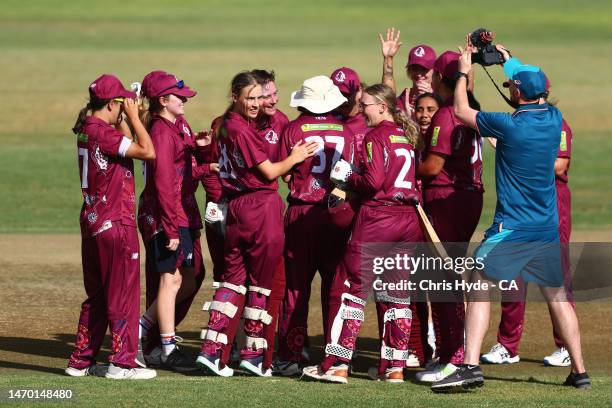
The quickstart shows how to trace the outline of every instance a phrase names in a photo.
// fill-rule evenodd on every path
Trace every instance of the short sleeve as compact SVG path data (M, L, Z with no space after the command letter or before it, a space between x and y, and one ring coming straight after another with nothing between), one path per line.
M557 156L559 158L571 158L572 140L572 131L568 124L563 120L561 135L560 139L560 143Z
M294 133L291 126L285 126L281 135L281 140L280 153L279 157L280 161L285 160L291 153L292 148L294 147L296 142L293 138Z
M477 112L476 120L478 131L482 137L491 137L503 140L504 135L508 133L512 125L512 118L510 114L498 112Z
M452 154L452 140L451 140L454 128L453 121L449 120L446 114L447 110L439 110L440 115L434 115L428 131L431 131L431 137L425 139L430 141L427 147L427 151L449 156Z
M97 142L99 147L105 155L125 157L126 154L132 142L132 140L126 137L116 129L110 126L98 135Z
M245 161L246 167L251 168L269 159L264 145L263 144L263 139L259 137L255 132L250 129L245 129L236 139L236 147L240 152Z

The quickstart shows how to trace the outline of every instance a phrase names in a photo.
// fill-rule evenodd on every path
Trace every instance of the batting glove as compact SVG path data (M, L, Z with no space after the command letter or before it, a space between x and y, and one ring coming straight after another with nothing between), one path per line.
M224 221L225 218L223 212L222 204L218 204L214 202L209 202L206 207L205 216L205 222L211 224Z
M330 174L330 178L335 184L345 183L353 172L351 164L342 159L337 161Z

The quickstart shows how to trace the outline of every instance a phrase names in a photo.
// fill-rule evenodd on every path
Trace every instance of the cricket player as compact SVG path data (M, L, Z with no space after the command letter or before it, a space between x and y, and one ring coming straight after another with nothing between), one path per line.
M418 168L417 174L423 181L424 208L431 219L432 224L442 242L452 243L446 247L451 257L463 257L480 218L483 202L481 138L476 131L462 124L455 116L453 108L453 97L458 65L459 54L448 50L439 56L434 65L433 85L435 91L445 102L433 116L425 138L426 147L424 159ZM439 358L438 364L425 371L417 373L417 380L424 382L432 382L437 381L454 372L456 365L463 363L464 302L462 291L457 289L454 293L447 292L440 294L429 293L433 321L436 333L436 352ZM454 276L446 277L449 281L460 276L453 273Z
M571 156L572 140L572 130L564 119L562 123L561 139L555 162L555 183L557 199L557 205L559 216L559 231L562 253L562 265L568 299L575 309L575 304L572 293L571 276L569 257L569 243L571 231L571 197L568 185L568 174ZM490 352L481 356L481 362L492 364L510 364L520 361L518 350L523 330L525 307L525 301L502 301L502 310L500 323L497 336L497 343L491 348ZM545 357L543 361L545 365L554 366L571 366L569 353L557 331L553 326L553 335L557 350L550 355ZM518 287L524 293L526 287L522 281ZM504 86L509 86L509 82L505 82ZM548 81L545 89L549 89ZM520 295L513 294L518 299Z
M332 112L348 100L330 78L325 76L317 76L305 80L300 89L292 94L290 106L298 108L300 115L285 127L282 137L282 157L287 157L298 143L317 143L316 155L293 168L285 178L289 186L288 207L285 217L285 254L286 286L278 337L279 341L278 360L275 364L275 372L282 375L299 375L303 349L308 337L308 312L312 280L318 270L322 278L321 297L324 333L327 331L327 311L329 306L331 285L348 236L348 231L335 228L329 221L327 206L328 197L333 187L329 174L336 162L342 158L350 159L353 135L349 127L336 117Z
M259 113L262 88L253 74L246 71L238 74L233 78L231 86L232 103L223 117L223 121L218 131L219 166L224 198L228 199L228 206L224 247L224 268L219 285L209 306L210 316L207 328L202 331L203 342L196 363L200 368L218 376L233 376L233 370L227 366L228 356L221 350L233 342L241 315L245 319L244 326L246 345L241 351L241 367L258 376L271 376L271 371L263 368L264 354L267 347L263 326L272 323L272 318L267 312L272 283L283 253L283 239L282 220L284 205L277 191L277 178L285 174L295 165L312 156L317 148L316 143L298 143L284 161L274 163L269 160L264 142L256 133L255 122Z
M251 71L262 87L262 97L260 101L260 111L256 123L257 133L266 143L268 156L272 162L279 162L283 155L281 151L281 136L285 126L289 123L289 119L278 107L279 98L274 71L256 69ZM264 355L263 370L267 370L272 366L275 343L280 313L285 292L285 275L284 258L282 257L275 272L268 305L267 312L272 318L272 322L264 327L265 337L268 346Z
M410 89L406 88L398 97L397 106L410 117L413 117L416 98L423 93L430 93L433 91L432 84L432 80L434 64L436 60L436 54L432 47L422 44L413 47L409 52L406 67L406 73L412 82L412 86ZM392 88L395 93L396 87L393 72L393 63L394 57L402 44L400 41L400 31L393 28L388 28L385 38L379 33L379 38L381 45L381 50L383 57L383 66L382 83Z
M136 227L135 189L133 159L148 160L155 159L155 151L150 137L138 116L138 106L135 100L136 94L125 89L117 77L105 73L89 85L89 102L80 112L73 131L77 136L77 156L83 200L80 218L82 241L83 276L87 298L82 304L75 347L65 371L67 375L78 377L91 375L117 379L150 379L156 376L155 370L137 367L135 360L138 350L138 318L140 301L139 244ZM95 361L108 327L111 329L110 366L98 366ZM125 112L137 137L135 142L127 124L121 120Z
M348 382L349 366L363 320L367 296L376 277L372 268L362 268L364 262L371 264L372 250L367 247L371 243L399 243L422 242L423 236L415 209L410 203L410 198L416 194L414 150L418 142L418 128L396 105L396 96L390 88L382 84L376 84L365 89L360 102L360 106L369 126L374 127L364 138L364 171L361 175L353 172L350 163L342 160L337 163L330 176L336 182L345 183L361 195L361 206L354 224L344 259L348 278L346 283L337 280L333 282L343 288L341 296L342 306L333 316L329 316L331 323L331 342L326 345L322 364L303 368L303 378L344 384ZM393 383L403 383L403 369L409 356L408 345L411 317L410 302L407 290L377 290L374 295L384 308L384 328L381 338L381 357L379 365L371 374L374 378ZM396 279L409 279L409 270L391 272Z
M564 384L580 389L591 388L591 381L586 371L582 357L579 329L575 311L567 300L561 267L554 173L554 165L558 150L562 126L561 112L546 102L546 77L540 68L523 64L515 58L511 58L503 46L497 45L497 49L505 57L504 72L510 81L510 98L519 106L513 114L478 112L469 107L466 89L467 76L471 68L471 55L474 50L468 40L460 59L454 99L455 116L464 124L479 131L482 136L497 138L496 155L496 181L497 203L493 224L485 233L485 238L473 256L484 259L484 270L474 270L472 276L473 282L521 279L537 283L547 301L554 325L568 350L571 360L571 370ZM463 364L451 375L433 384L432 391L441 392L478 387L484 384L483 370L478 366L481 346L489 323L490 309L487 290L472 293L468 303L466 322L466 350Z
M176 318L176 304L189 299L182 307L179 319L183 319L203 279L204 270L200 243L201 217L195 196L198 180L193 178L194 168L198 167L194 155L196 151L196 138L184 117L184 103L197 94L173 75L163 71L153 71L145 76L142 83L142 91L148 102L146 125L149 129L157 154L156 159L145 164L145 185L139 204L139 225L146 248L147 292L148 307L140 320L140 341L147 339L149 330L158 325L162 352L158 355L160 367L176 371L192 371L196 369L191 358L182 353L176 344L175 328L179 322ZM209 164L202 165L205 169L210 170Z

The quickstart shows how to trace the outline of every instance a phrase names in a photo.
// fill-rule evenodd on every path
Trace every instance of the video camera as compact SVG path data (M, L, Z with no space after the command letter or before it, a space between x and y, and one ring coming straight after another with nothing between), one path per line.
M479 28L470 34L470 40L472 45L477 48L477 52L472 54L472 62L477 63L483 66L502 65L505 61L503 55L498 51L493 43L495 37L495 33L484 28Z

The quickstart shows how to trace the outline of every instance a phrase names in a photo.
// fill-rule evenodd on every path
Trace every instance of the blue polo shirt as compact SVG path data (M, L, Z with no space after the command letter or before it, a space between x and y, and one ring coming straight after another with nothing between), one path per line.
M558 221L554 171L554 165L560 140L562 121L562 116L559 110L547 104L526 104L519 107L513 114L492 112L478 112L476 119L479 132L484 137L492 137L497 139L495 170L496 178L497 202L494 223L503 223L503 229L534 231L544 231L558 228Z

